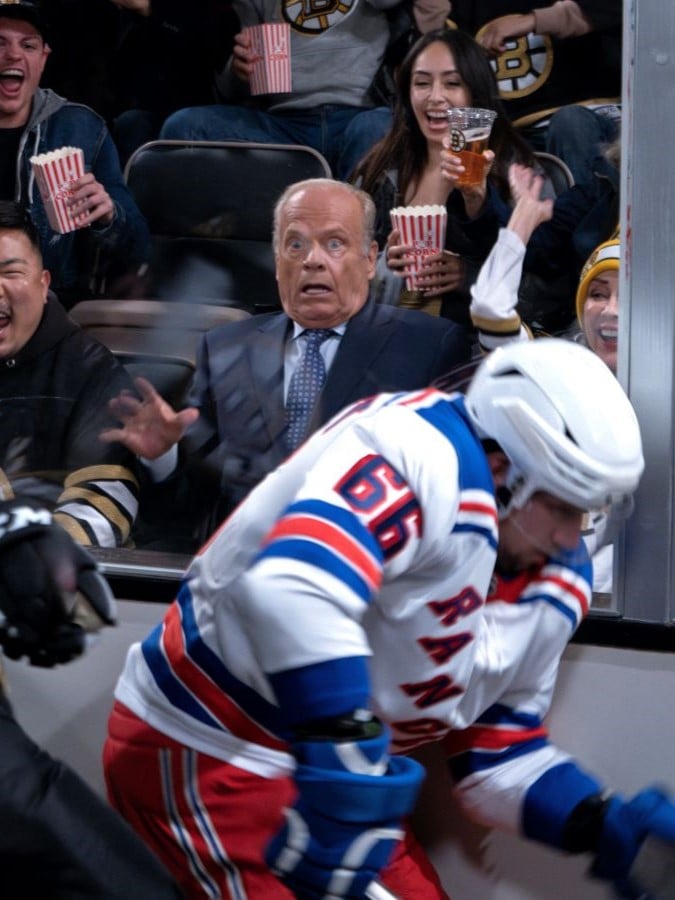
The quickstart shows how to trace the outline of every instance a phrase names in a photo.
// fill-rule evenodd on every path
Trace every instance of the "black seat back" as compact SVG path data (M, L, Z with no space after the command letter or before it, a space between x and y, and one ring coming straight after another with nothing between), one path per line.
M215 305L147 300L99 299L79 302L70 310L69 315L88 333L110 349L125 366L132 376L141 375L151 382L157 391L175 408L180 408L184 403L195 369L197 346L203 333L218 325L239 320L250 315L247 311Z
M574 178L571 171L565 162L557 156L544 151L535 151L534 155L546 178L546 184L541 196L554 198L575 184Z
M231 142L167 141L152 141L140 147L129 160L125 170L128 185L148 222L153 239L151 294L159 299L171 301L187 297L205 303L226 303L256 311L278 307L272 244L273 208L284 187L306 178L331 177L329 163L316 151L306 146Z

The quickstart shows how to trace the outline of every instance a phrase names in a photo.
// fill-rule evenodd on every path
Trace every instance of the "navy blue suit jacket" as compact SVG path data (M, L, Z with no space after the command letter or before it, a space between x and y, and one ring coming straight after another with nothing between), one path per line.
M187 404L200 408L200 417L181 444L183 493L193 506L200 496L210 505L209 523L200 538L206 537L226 514L267 474L282 462L287 453L284 441L285 423L283 367L286 341L292 332L292 320L284 313L268 313L217 327L204 334L197 356L197 368ZM350 403L379 392L419 389L428 385L436 378L469 358L471 339L465 330L456 323L420 312L368 303L350 320L339 344L312 421L311 430L315 430ZM214 503L214 479L220 486L221 502Z

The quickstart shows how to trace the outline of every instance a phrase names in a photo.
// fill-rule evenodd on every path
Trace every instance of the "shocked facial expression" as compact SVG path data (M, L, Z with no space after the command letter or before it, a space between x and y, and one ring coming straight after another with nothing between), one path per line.
M445 43L439 41L431 44L420 53L413 65L410 90L410 102L416 121L427 142L440 144L448 134L447 110L452 107L471 106L472 100L470 91L457 70L453 55Z
M33 96L39 84L50 49L33 26L27 22L5 18L0 15L0 126L6 128L19 127L25 124L29 118Z
M583 328L588 347L599 356L615 374L617 367L618 330L618 282L619 276L617 271L609 270L600 273L590 284L583 308Z
M500 522L497 564L500 571L505 574L513 574L534 567L543 565L548 558L564 550L572 551L579 545L583 516L583 511L545 492L536 492L521 509L514 509Z
M377 245L374 241L366 246L362 208L357 197L339 185L322 184L301 189L289 198L280 214L276 260L276 274L282 306L289 317L305 328L331 328L348 320L360 310L367 300L370 280L374 277Z
M41 257L22 231L0 231L0 359L7 359L16 355L34 334L42 318L50 279L48 272L42 268Z

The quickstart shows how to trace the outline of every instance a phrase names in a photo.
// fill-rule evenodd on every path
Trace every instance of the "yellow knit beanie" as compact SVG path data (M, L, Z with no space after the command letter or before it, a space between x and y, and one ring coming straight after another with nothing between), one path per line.
M620 264L620 240L616 238L600 244L592 253L584 265L581 274L576 296L576 310L578 321L582 324L583 309L590 284L602 271L613 270L618 271Z

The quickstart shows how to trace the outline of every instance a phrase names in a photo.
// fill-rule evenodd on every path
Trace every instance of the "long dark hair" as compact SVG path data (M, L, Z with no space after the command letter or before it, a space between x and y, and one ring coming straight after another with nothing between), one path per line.
M452 53L458 72L470 92L472 106L496 110L498 115L491 133L490 146L496 157L490 176L504 198L509 199L508 166L513 160L531 166L535 164L532 151L511 124L506 115L498 93L497 83L485 51L468 33L455 29L441 29L426 33L413 44L397 71L397 96L394 108L392 126L387 135L373 147L355 170L354 179L361 179L360 186L372 194L384 172L391 168L398 171L399 192L403 197L408 186L420 177L428 159L427 142L418 125L410 101L410 92L413 68L418 56L431 44L442 41Z

